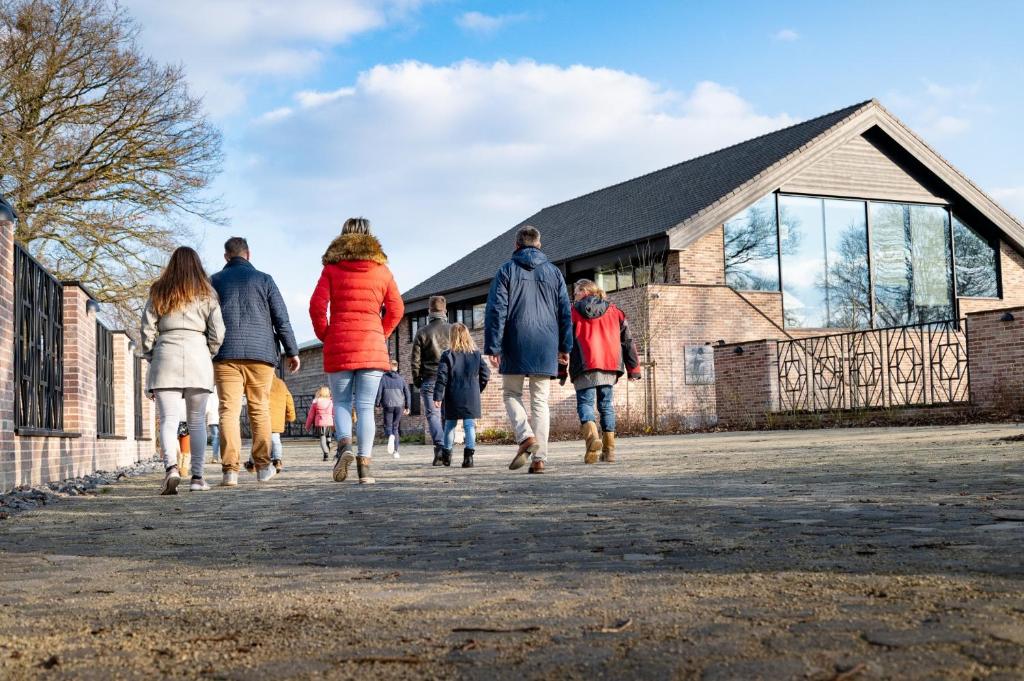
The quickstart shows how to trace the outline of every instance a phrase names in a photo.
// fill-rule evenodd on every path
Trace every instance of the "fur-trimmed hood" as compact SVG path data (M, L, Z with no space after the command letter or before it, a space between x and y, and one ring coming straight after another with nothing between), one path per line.
M371 261L382 265L387 264L388 260L377 238L371 235L357 234L342 234L333 240L323 256L322 265L327 265L345 261Z

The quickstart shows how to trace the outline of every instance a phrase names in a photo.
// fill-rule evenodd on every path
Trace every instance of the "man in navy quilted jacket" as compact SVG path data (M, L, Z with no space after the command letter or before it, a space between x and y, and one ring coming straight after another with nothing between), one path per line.
M277 472L271 464L271 435L269 399L276 367L280 356L279 345L283 345L289 370L293 373L299 370L298 347L291 327L287 310L279 289L271 276L258 270L251 264L249 246L243 237L231 237L225 244L225 267L210 278L218 294L225 327L224 342L214 360L215 379L219 395L221 454L223 474L222 486L237 486L241 447L240 418L242 396L246 397L252 436L252 455L258 482L269 481Z

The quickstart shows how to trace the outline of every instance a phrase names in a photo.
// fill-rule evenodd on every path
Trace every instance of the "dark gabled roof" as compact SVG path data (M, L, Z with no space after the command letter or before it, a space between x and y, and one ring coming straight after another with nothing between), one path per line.
M665 235L670 229L701 211L838 124L868 104L869 100L567 201L545 208L406 292L403 297L407 301L414 301L436 293L446 293L487 282L511 254L515 232L521 225L530 224L541 230L544 251L552 262L560 262Z

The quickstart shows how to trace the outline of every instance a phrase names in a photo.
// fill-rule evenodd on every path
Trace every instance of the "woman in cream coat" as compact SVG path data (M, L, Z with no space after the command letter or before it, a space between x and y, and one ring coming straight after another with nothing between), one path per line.
M176 494L180 478L177 462L177 428L180 421L186 421L189 425L191 457L191 491L204 491L210 488L203 478L203 470L206 436L206 403L214 387L212 359L223 341L224 326L217 296L196 252L188 247L180 247L173 253L165 270L153 285L142 318L141 331L142 353L150 362L147 392L156 402L160 428L160 443L166 470L161 495ZM184 397L186 414L180 414Z

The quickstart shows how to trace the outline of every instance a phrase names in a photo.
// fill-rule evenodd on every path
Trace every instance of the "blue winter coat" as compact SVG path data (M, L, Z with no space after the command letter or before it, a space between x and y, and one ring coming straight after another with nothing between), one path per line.
M224 341L213 361L252 360L276 366L280 360L279 343L283 345L285 355L291 357L298 355L298 348L290 323L287 309L276 283L270 275L259 271L245 258L233 257L222 270L210 278L218 295L225 328Z
M562 272L536 247L521 248L498 271L492 283L487 302L485 318L485 355L501 355L500 370L501 374L546 376L556 377L558 373L558 352L571 352L573 341L570 302Z
M443 402L444 419L476 419L482 416L481 395L489 380L490 371L480 352L454 352L447 349L440 358L435 382L433 400Z
M388 371L383 376L379 384L376 402L376 407L411 409L411 393L408 385L403 377L398 372Z

